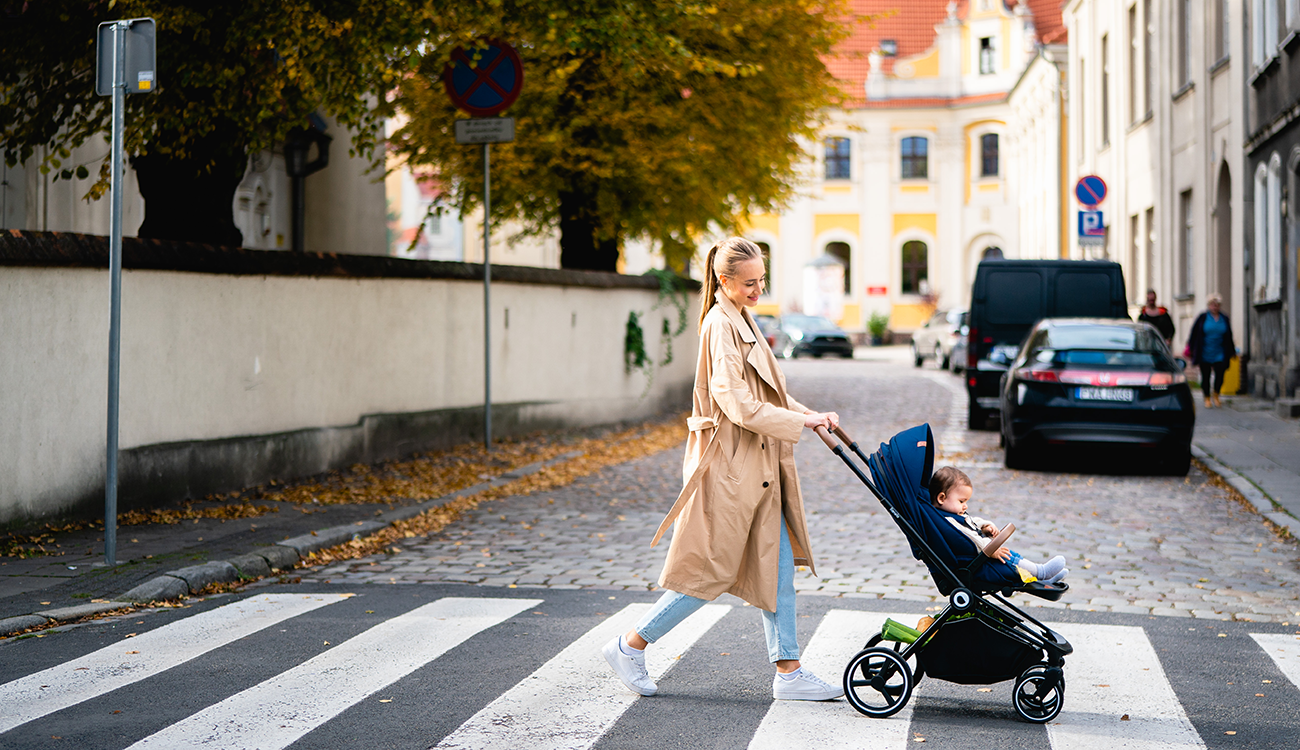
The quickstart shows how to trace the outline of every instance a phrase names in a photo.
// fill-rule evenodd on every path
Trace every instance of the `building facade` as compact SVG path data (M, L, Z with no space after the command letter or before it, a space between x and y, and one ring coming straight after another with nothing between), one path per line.
M1123 265L1131 310L1135 313L1151 288L1176 322L1175 348L1181 350L1193 319L1205 308L1208 295L1218 293L1233 321L1242 321L1247 302L1242 293L1246 257L1243 242L1243 112L1241 34L1243 22L1239 0L1070 0L1062 11L1069 31L1070 100L1068 133L1070 185L1084 175L1098 175L1106 181L1109 191L1102 205L1106 229L1105 245L1078 247L1078 222L1071 222L1075 245L1070 257L1111 259ZM1230 392L1238 373L1235 366L1227 379ZM1070 194L1071 214L1081 207Z
M1300 378L1300 258L1300 223L1296 219L1300 206L1300 44L1300 3L1296 0L1250 0L1248 14L1250 23L1242 49L1250 55L1238 76L1246 87L1245 178L1245 201L1251 210L1243 219L1245 241L1249 248L1244 257L1243 284L1238 287L1246 315L1235 318L1246 323L1246 335L1241 337L1247 384L1253 394L1264 398L1295 397Z
M829 113L819 142L806 144L810 155L801 192L782 214L755 217L746 234L770 253L770 285L759 312L830 311L847 330L863 331L871 314L888 315L890 330L907 335L936 309L966 306L976 264L985 257L1020 257L1027 252L1022 243L1022 200L1013 177L1028 168L1018 162L1055 149L1059 136L1057 109L1050 107L1033 122L1034 136L1025 137L1008 97L1039 54L1045 30L1054 34L1062 27L1050 1L1037 13L1028 3L1009 8L999 0L924 0L899 7L881 0L861 0L851 4L858 15L883 14L870 25L858 24L827 65L848 91L846 107ZM828 257L843 268L842 294L829 301L813 298ZM1046 244L1035 234L1030 257L1059 253L1059 239ZM1054 106L1059 82L1047 75ZM1059 224L1043 231L1058 238Z

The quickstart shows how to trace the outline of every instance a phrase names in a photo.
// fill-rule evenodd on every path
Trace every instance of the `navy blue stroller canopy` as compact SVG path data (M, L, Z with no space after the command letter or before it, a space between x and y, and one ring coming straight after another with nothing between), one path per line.
M980 552L974 543L947 519L956 519L961 524L961 517L931 505L929 487L934 465L934 438L928 423L899 432L869 457L868 465L887 506L896 516L909 540L914 557L928 565L941 593L946 594L961 582L953 576L957 571L971 563ZM989 558L975 575L973 583L983 583L993 587L1022 586L1022 580L1014 565ZM908 532L908 525L915 534Z

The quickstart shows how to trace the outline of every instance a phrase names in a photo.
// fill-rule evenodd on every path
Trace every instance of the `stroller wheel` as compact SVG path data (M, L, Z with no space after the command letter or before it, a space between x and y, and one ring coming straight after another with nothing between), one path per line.
M913 677L913 685L917 685L924 675L924 670L916 656L914 654L908 661L908 665L912 669ZM878 647L883 641L882 634L876 633L868 641L865 647L867 649ZM901 655L903 648L903 644L895 641L892 645L893 650Z
M914 685L911 669L899 654L888 648L872 648L860 652L851 660L844 673L843 682L845 696L853 707L862 714L878 718L888 717L898 712L908 701Z
M1064 697L1064 675L1060 668L1041 663L1029 667L1017 680L1013 694L1013 704L1018 714L1027 722L1043 724L1055 719L1062 710Z

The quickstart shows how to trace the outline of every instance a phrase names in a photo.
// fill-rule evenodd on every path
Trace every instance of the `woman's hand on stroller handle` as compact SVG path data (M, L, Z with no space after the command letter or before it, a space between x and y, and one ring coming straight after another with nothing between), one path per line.
M838 427L839 417L835 412L829 412L821 413L808 411L804 415L804 426L815 430L820 427L830 430L834 430Z

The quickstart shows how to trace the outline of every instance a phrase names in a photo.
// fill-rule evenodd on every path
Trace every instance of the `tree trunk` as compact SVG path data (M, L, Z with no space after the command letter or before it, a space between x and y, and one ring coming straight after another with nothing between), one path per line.
M233 197L246 169L247 157L239 147L231 145L237 142L232 128L219 128L189 148L190 156L183 159L157 153L141 155L131 160L145 204L145 218L138 232L140 237L194 242L217 246L242 246L242 234L233 222Z
M579 187L569 191L561 191L559 195L560 209L561 253L560 258L561 268L616 272L619 253L617 237L602 237L597 214L594 208L595 191Z

